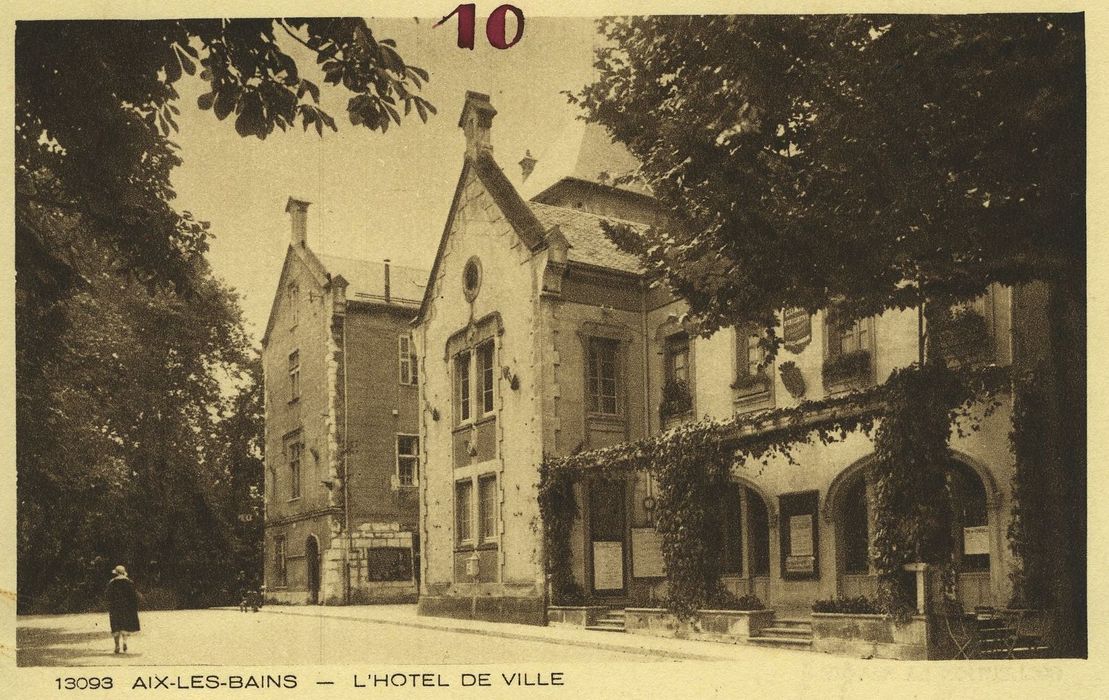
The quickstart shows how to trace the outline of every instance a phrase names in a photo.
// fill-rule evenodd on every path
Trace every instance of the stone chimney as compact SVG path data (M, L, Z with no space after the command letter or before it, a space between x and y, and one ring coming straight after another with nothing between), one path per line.
M532 173L538 161L531 155L530 150L526 150L525 157L518 162L521 168L522 176L522 180L526 182L527 179Z
M385 303L390 303L391 299L391 290L390 267L390 259L384 259L383 264L384 290Z
M490 133L492 119L497 113L491 104L489 96L472 91L467 91L463 110L460 117L459 126L463 129L466 140L466 158L475 159L483 153L491 154L492 148Z
M286 213L290 214L291 228L291 244L295 246L305 247L307 238L307 212L310 202L289 197L285 210Z

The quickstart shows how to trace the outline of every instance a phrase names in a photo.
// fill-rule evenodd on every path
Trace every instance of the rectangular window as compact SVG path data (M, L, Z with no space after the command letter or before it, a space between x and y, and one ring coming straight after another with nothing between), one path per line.
M588 346L588 385L590 408L591 412L612 415L618 414L618 365L619 341L605 338L590 338Z
M693 397L690 384L690 348L688 336L683 332L666 338L664 349L664 374L665 378L662 388L662 400L659 407L660 418L664 419L689 413L693 407Z
M737 363L736 372L738 378L755 377L763 376L765 372L764 364L766 356L766 351L762 344L762 336L757 333L753 333L748 329L737 329L736 334Z
M418 383L418 365L411 337L406 335L402 335L398 337L398 354L399 376L400 383L404 385L414 385Z
M496 476L492 474L480 477L479 482L480 537L483 542L497 539L498 504L497 481Z
M469 479L456 482L456 501L455 505L456 511L456 535L459 543L467 543L473 541L472 520L472 505L473 485Z
M287 585L287 573L286 538L283 536L276 536L274 542L274 558L275 583L278 586L283 587Z
M688 385L689 375L689 340L687 335L683 333L667 339L666 346L666 379L668 384L680 383Z
M470 353L466 351L458 354L455 359L455 391L456 423L468 421L471 416L470 394L471 390L470 379Z
M846 355L856 351L869 349L869 324L867 319L860 319L853 322L843 323L833 321L828 324L828 356Z
M303 445L299 442L292 442L289 446L290 495L291 499L299 498L301 494L301 461Z
M300 395L300 375L299 352L294 350L288 357L288 369L290 393L290 401L295 401L299 399Z
M479 397L482 416L493 411L494 363L494 348L492 340L480 345L477 350Z
M415 486L418 471L419 449L419 437L414 435L397 435L397 472L399 484L403 486Z
M408 581L412 579L412 562L411 549L402 547L366 548L367 579L372 582L395 581Z
M291 322L291 326L294 327L298 324L299 318L299 289L297 285L292 284L288 286L287 297Z

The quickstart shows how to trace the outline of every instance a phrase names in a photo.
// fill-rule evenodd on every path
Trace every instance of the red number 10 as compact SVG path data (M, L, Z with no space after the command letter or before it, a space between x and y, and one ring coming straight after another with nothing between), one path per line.
M498 49L507 49L518 43L523 34L525 18L521 10L514 6L505 4L496 8L487 19L486 28L487 39L492 46ZM457 41L458 47L473 50L475 45L476 5L472 3L458 5L449 15L444 17L433 26L438 27L457 14L459 19ZM511 40L506 40L505 36L506 28L506 16L508 12L512 12L516 19L516 34Z

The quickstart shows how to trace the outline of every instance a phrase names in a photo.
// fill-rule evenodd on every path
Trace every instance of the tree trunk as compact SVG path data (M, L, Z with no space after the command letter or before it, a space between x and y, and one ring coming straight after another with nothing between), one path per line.
M1050 511L1057 515L1056 527L1046 529L1053 540L1051 550L1058 553L1057 574L1054 580L1056 649L1061 656L1086 657L1088 653L1086 610L1087 524L1086 477L1086 304L1084 276L1078 273L1068 281L1052 286L1049 302L1051 343L1048 411L1055 431L1044 438L1050 440L1050 451L1056 458L1051 461L1055 472L1046 479Z

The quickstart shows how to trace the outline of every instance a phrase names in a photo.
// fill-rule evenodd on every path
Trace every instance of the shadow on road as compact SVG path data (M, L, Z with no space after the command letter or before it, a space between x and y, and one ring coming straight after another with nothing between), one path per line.
M106 631L86 632L73 632L58 628L29 628L19 627L17 631L17 666L74 666L103 664L103 657L115 657L112 648L112 638Z

